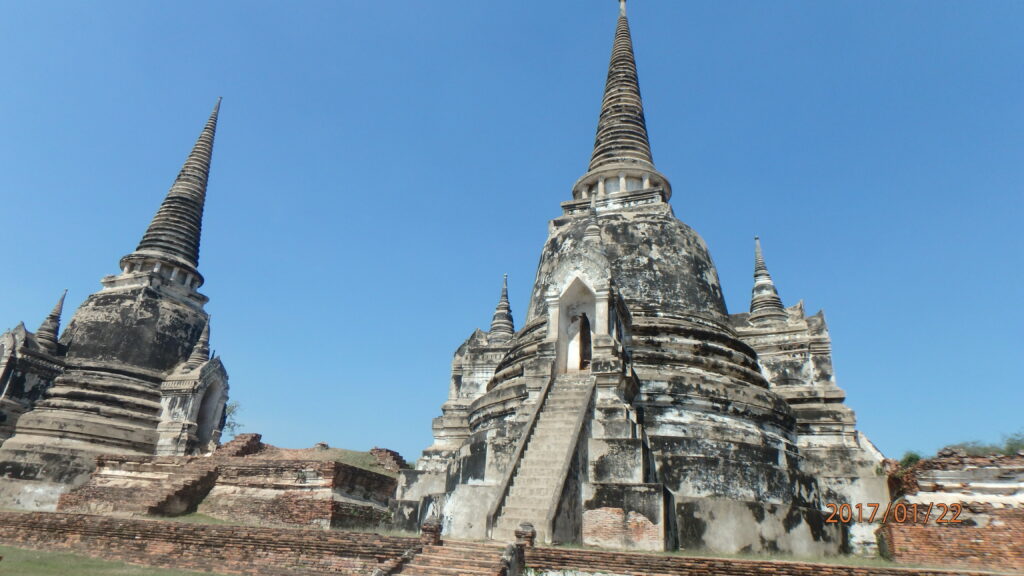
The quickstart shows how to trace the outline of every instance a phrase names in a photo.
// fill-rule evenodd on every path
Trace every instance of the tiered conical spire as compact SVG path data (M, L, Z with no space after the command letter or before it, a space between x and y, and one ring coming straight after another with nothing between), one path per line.
M620 0L620 10L593 154L588 171L592 171L613 164L630 164L653 169L653 161L646 126L628 20L626 15L625 0Z
M206 362L210 359L210 349L209 345L210 331L210 320L208 318L199 338L192 350L191 354L186 362L186 367L190 369L196 368Z
M166 257L177 263L185 264L194 269L198 266L202 218L220 103L219 98L210 117L176 179L137 248L136 253Z
M504 342L510 340L514 334L514 322L508 297L507 280L507 274L504 274L503 283L500 299L493 316L489 336L489 340L493 342Z
M40 326L35 335L37 343L47 352L51 354L55 353L57 350L58 337L63 306L67 291L65 290L50 313Z
M759 237L755 237L755 268L754 275L755 281L753 289L750 310L750 321L755 322L785 320L788 316L784 308L773 281L769 273L764 260Z

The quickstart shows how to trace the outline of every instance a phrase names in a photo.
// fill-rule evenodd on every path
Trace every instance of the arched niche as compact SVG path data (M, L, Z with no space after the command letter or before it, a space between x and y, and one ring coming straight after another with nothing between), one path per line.
M594 291L579 278L575 278L561 295L558 301L557 357L559 373L569 373L589 370L593 354L593 343L597 319L597 298Z
M218 442L221 431L220 427L223 417L227 396L227 391L225 382L219 379L213 379L207 387L205 391L195 418L196 426L196 450L203 453L210 444Z

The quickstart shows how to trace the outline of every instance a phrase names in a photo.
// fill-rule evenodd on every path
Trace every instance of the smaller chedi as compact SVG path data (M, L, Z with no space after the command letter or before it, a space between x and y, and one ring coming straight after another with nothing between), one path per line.
M208 299L197 291L205 281L198 268L201 226L219 109L219 100L190 154L135 251L120 259L120 273L102 278L102 289L86 299L60 334L64 296L34 335L21 324L0 337L0 507L53 509L60 494L85 482L94 468L96 455L185 455L208 451L218 443L223 426L229 379L221 360L210 353L210 318L204 307Z

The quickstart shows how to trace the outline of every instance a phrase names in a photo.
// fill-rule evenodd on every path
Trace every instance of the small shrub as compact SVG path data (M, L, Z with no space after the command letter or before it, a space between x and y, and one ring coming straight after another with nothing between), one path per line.
M899 462L901 468L908 468L912 466L922 459L922 457L919 453L912 451L908 451L902 457Z
M1013 455L1024 450L1024 431L1021 431L1014 434L1004 437L1004 442L1003 453L1007 455Z

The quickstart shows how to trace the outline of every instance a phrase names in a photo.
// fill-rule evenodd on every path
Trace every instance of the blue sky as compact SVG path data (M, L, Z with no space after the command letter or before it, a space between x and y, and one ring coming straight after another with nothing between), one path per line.
M37 326L65 287L71 313L136 245L219 95L224 97L206 211L200 267L213 316L212 343L226 364L245 428L281 446L391 447L411 460L430 443L430 422L446 397L452 352L476 327L487 328L506 271L517 328L521 324L546 228L589 161L615 22L616 2L592 0L545 2L246 2L0 2L0 221L6 256L0 292L0 327ZM1024 3L919 1L769 2L632 0L629 11L655 163L673 182L675 214L703 235L715 260L731 312L746 310L752 283L753 235L761 235L768 264L787 306L803 298L809 311L826 309L838 379L866 434L890 457L971 439L990 441L1024 428L1024 372L1021 368L1024 268L1020 227L1024 205Z

